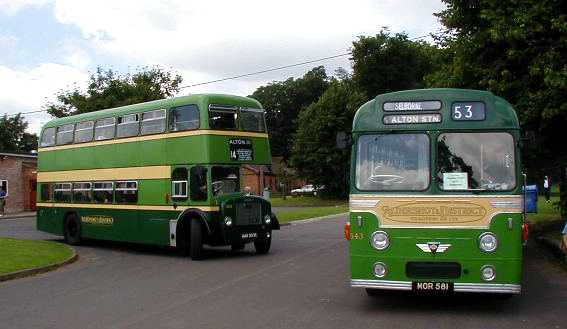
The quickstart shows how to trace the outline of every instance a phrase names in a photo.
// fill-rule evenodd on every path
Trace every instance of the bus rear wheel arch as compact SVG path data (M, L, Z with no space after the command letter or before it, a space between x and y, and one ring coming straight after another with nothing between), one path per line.
M63 228L64 232L64 239L67 244L72 245L77 245L81 244L82 240L81 235L81 223L79 217L76 213L72 212L73 213L69 213L65 216Z

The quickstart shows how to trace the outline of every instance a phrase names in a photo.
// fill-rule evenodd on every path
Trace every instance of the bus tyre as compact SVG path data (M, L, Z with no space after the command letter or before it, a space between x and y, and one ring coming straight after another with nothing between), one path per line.
M243 243L236 243L231 245L231 250L234 251L239 251L244 249L245 248L245 244Z
M190 235L190 248L189 253L190 257L194 260L198 260L202 258L203 241L203 237L202 226L199 220L194 219L191 220Z
M263 240L258 240L254 241L254 243L255 249L257 254L266 254L269 252L271 244L271 236L270 238Z
M72 245L79 245L81 242L81 226L79 218L76 214L71 214L66 217L65 221L64 230L64 239L67 244Z

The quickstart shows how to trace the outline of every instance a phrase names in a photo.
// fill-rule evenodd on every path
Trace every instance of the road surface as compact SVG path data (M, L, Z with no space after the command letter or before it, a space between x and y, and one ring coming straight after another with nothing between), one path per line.
M234 253L222 248L208 250L206 260L196 262L179 256L170 249L119 243L95 242L77 248L80 261L55 271L37 276L0 283L0 328L264 328L279 329L290 328L501 328L567 328L567 272L551 260L546 252L533 243L526 251L526 266L523 295L509 300L498 300L489 296L417 297L407 294L396 294L384 297L368 298L363 290L349 287L347 245L342 236L342 226L346 219L343 214L327 220L282 227L281 231L275 231L271 254L256 256L249 245L243 252ZM0 220L0 237L13 237L35 239L59 239L53 236L35 231L33 217L13 220Z

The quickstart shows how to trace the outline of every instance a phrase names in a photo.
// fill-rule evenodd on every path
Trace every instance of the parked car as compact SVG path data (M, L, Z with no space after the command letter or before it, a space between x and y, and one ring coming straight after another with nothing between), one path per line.
M305 195L311 195L316 196L318 195L318 191L322 189L324 187L315 187L311 184L307 184L309 185L305 185L300 188L294 189L291 190L291 194L292 196Z

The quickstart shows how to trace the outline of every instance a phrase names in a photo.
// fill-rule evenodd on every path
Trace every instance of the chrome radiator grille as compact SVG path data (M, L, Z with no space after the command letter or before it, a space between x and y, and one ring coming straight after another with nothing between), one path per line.
M236 210L236 225L257 225L261 224L262 213L261 204L256 202L245 202L241 203L237 203L235 208Z

